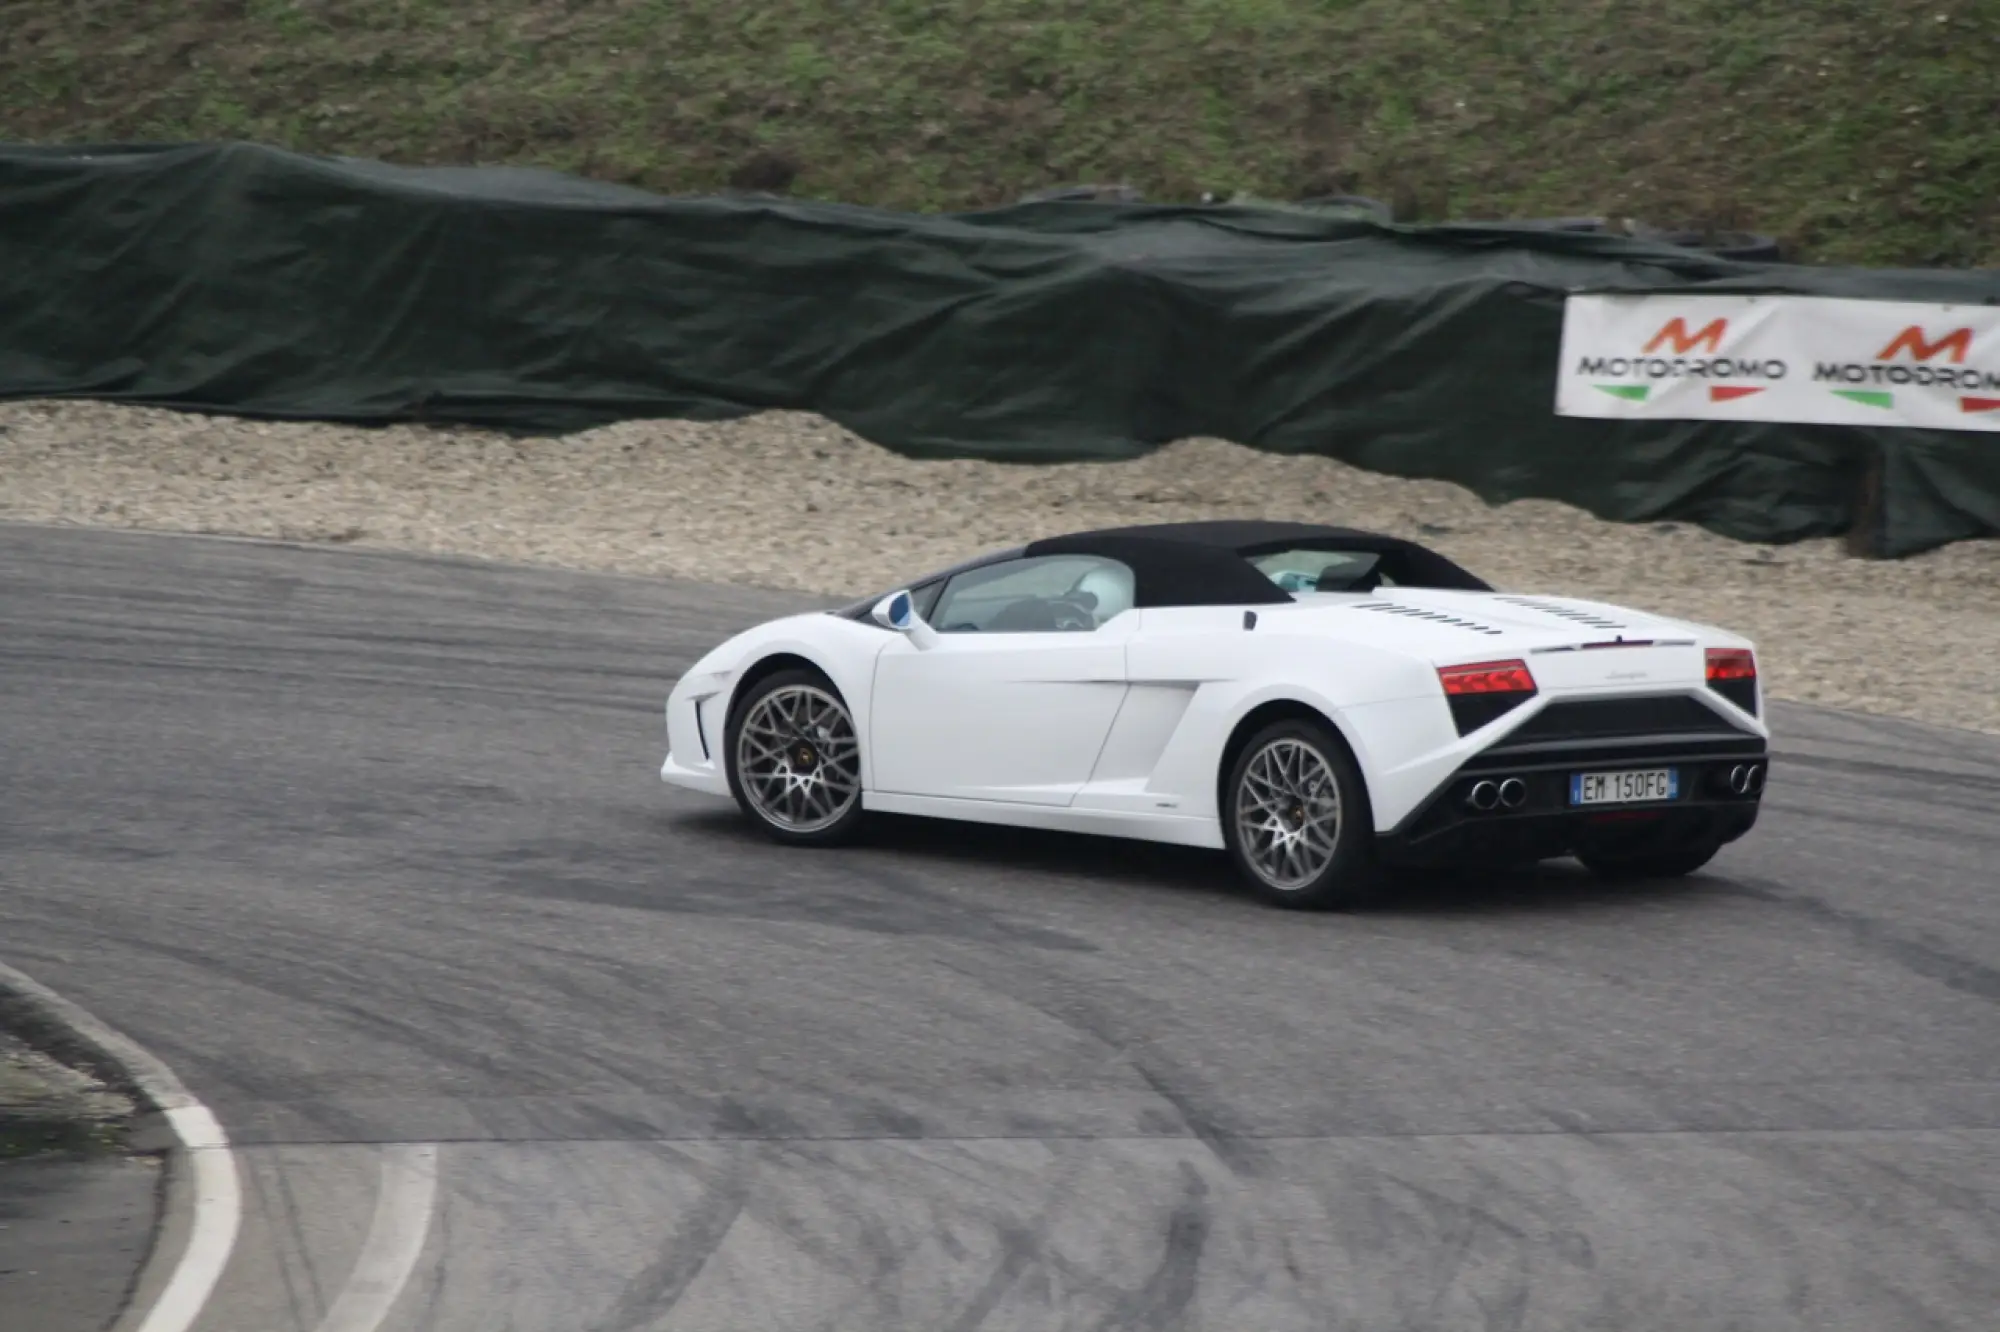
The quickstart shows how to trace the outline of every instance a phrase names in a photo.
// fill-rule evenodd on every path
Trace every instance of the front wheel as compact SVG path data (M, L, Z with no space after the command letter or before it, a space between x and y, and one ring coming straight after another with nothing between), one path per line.
M1327 726L1304 718L1275 722L1254 735L1231 766L1225 789L1223 824L1226 844L1240 874L1264 901L1296 910L1352 909L1377 899L1383 880L1374 856L1372 823L1364 780L1345 746Z
M852 718L833 683L815 671L785 670L758 681L732 709L726 742L728 782L739 807L772 838L790 844L827 845L850 840L862 818L860 748Z

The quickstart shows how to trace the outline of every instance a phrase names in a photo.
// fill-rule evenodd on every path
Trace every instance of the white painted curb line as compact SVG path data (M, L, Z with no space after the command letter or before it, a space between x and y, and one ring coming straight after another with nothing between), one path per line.
M231 1255L241 1221L241 1191L227 1136L209 1109L190 1094L170 1068L137 1043L14 968L0 962L0 989L13 994L125 1072L144 1100L166 1120L192 1170L192 1224L175 1265L150 1307L140 1314L128 1309L117 1326L130 1332L188 1332L204 1308Z

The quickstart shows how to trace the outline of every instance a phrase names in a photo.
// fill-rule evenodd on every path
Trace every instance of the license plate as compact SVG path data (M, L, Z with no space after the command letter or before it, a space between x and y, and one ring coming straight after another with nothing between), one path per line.
M1661 769L1572 774L1570 786L1570 803L1576 806L1643 803L1674 800L1678 793L1677 770Z

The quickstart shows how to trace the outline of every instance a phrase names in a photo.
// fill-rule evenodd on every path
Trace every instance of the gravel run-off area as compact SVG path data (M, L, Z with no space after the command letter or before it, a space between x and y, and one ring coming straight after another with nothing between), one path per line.
M272 423L80 402L0 403L0 520L207 533L454 554L526 564L688 578L855 598L975 553L1070 529L1208 517L1262 517L1342 523L1420 539L1509 590L1593 597L1727 627L1756 639L1772 696L2000 733L2000 541L1967 542L1900 562L1853 559L1833 540L1767 548L1732 542L1683 524L1609 524L1565 505L1530 500L1492 508L1455 484L1381 477L1322 458L1273 456L1215 439L1178 442L1138 461L1040 466L904 459L817 417L776 412L722 424L635 421L559 438L517 439L478 431Z
M57 1060L0 1026L0 1163L50 1153L76 1155L110 1150L137 1107L132 1099L81 1068Z

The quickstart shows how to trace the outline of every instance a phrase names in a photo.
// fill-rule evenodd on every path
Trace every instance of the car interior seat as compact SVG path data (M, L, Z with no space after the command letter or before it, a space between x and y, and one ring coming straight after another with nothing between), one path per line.
M1088 571L1078 582L1074 591L1089 594L1095 599L1092 609L1097 624L1101 625L1134 605L1135 597L1134 579L1130 572L1121 568L1098 568Z
M1379 561L1371 564L1359 573L1352 572L1353 567L1351 563L1329 565L1323 568L1316 583L1316 591L1372 592L1381 585L1382 579Z

